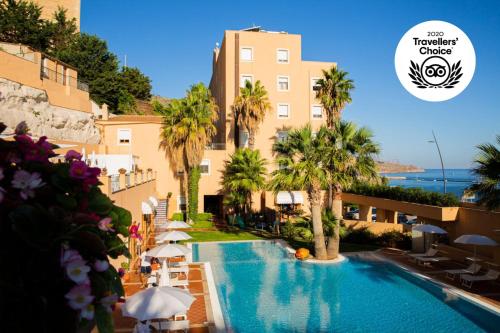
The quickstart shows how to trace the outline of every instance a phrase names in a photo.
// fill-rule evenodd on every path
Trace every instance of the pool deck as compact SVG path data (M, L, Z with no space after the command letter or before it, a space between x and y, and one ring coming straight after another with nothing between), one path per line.
M221 325L219 321L222 314L217 310L218 300L211 298L210 289L213 289L213 279L210 267L203 263L192 263L188 265L190 269L187 278L189 282L188 291L196 298L187 313L187 318L190 322L190 327L188 332L195 333L209 333L216 332ZM120 333L132 333L137 320L131 318L122 316L121 307L123 303L118 303L113 313L113 317L115 325L115 332ZM126 298L144 289L138 269L138 267L134 267L134 270L130 271L122 281L124 288ZM155 242L152 236L148 241L148 246L155 247Z
M443 284L456 290L464 296L485 303L488 307L493 308L496 312L500 312L500 283L498 281L476 282L471 289L462 286L458 277L453 280L447 279L445 270L454 269L465 268L465 265L454 261L449 261L436 264L432 266L421 266L410 260L402 251L393 249L382 249L372 253L412 272L420 274L438 283ZM356 253L350 254L355 255Z

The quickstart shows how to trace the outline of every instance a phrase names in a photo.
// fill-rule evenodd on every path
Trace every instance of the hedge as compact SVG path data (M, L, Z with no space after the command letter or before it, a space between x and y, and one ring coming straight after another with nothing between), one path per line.
M428 205L443 207L454 207L459 205L459 200L452 194L443 194L435 192L426 191L419 188L404 188L399 186L391 187L383 185L375 185L357 184L345 192L349 193L382 198Z

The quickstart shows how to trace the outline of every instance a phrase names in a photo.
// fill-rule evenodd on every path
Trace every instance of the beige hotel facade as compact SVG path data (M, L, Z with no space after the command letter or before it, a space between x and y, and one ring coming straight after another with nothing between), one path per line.
M247 145L248 134L244 132L236 133L234 119L231 107L242 85L248 80L254 83L259 79L266 88L272 108L260 126L257 135L254 149L258 149L266 160L269 173L275 168L272 153L272 146L275 141L284 138L289 129L311 123L315 129L325 121L321 106L316 98L314 89L315 81L321 77L323 69L329 69L335 63L304 61L301 55L301 35L282 32L269 32L256 28L239 31L225 31L222 44L213 50L213 72L210 84L210 89L219 107L219 119L216 124L218 131L211 144L207 146L202 163L202 174L199 187L199 210L222 215L221 179L224 161L229 159L237 146L243 147ZM118 116L96 122L101 128L103 150L99 153L110 154L131 154L135 157L138 167L143 170L150 168L156 172L157 192L159 198L166 198L168 193L172 193L169 203L169 214L183 210L186 202L186 196L178 176L170 167L164 151L159 147L162 117L153 116ZM254 193L254 209L274 208L275 204L274 194L268 193Z

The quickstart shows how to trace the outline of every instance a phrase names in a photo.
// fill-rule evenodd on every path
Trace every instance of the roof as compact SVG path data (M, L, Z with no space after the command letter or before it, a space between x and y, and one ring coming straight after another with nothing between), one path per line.
M119 116L112 117L107 120L100 120L96 121L97 123L102 124L112 123L119 122L128 122L149 123L162 123L163 118L161 117L163 116L149 115L117 115Z

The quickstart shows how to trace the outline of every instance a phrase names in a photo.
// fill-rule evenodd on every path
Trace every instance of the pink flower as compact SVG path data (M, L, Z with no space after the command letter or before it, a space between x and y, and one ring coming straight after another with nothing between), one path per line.
M109 269L109 264L107 260L96 260L94 263L94 267L95 271L99 272L103 272Z
M17 125L15 129L15 133L16 135L20 135L27 134L27 133L29 130L29 128L26 122L24 120Z
M72 288L65 296L66 299L68 299L68 303L71 308L75 310L85 309L93 300L95 298L91 294L91 289L89 284L83 284L81 285L77 285Z
M69 263L75 261L79 261L83 260L83 259L79 253L78 251L71 249L65 249L67 250L63 250L61 257L61 265L62 267L66 267Z
M44 185L41 178L39 173L35 172L34 173L30 173L24 170L18 170L14 175L13 179L11 183L13 188L21 189L20 196L25 200L35 195L34 190Z
M123 277L125 274L125 269L121 268L118 269L118 274L120 278L124 278Z
M82 155L78 152L74 150L69 150L65 155L65 160L67 161L80 160L82 159Z
M94 305L92 304L88 304L86 307L81 310L80 314L81 318L84 318L88 320L92 320L94 317Z
M15 139L19 144L20 149L26 161L34 161L43 162L47 163L50 156L54 155L52 149L52 145L46 141L47 137L43 136L35 143L28 135L23 134L19 135L15 135Z
M112 220L110 217L106 217L99 221L98 226L99 229L103 231L110 232L108 231L113 231L115 230L111 228L112 224Z
M111 295L101 298L100 302L105 308L108 313L111 313L115 304L118 300L118 296L115 294L111 294Z
M82 161L76 160L71 163L69 173L72 178L81 179L85 179L87 176L87 171L88 167L86 163Z
M68 277L74 282L78 284L85 284L89 282L88 275L89 270L90 272L90 267L85 264L87 263L83 260L75 260L70 262L65 266Z

